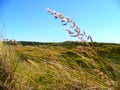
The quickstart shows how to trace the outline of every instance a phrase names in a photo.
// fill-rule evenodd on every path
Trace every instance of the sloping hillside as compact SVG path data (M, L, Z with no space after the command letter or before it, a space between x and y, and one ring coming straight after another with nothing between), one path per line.
M8 76L1 75L1 78L7 78L3 80L1 79L1 86L3 85L9 88L10 84L12 85L11 86L12 90L82 90L106 90L110 89L114 90L118 90L120 89L119 84L120 86L120 45L118 44L98 43L94 43L95 49L96 47L96 52L91 48L93 47L83 46L85 45L80 43L74 42L52 43L24 42L19 42L22 44L17 46L15 45L9 46L10 50L14 51L15 49L16 56L12 55L12 62L10 61L11 57L8 56L7 58L10 59L5 61L9 61L8 66L13 70L7 70L12 72L12 74L8 73L8 74L13 75L12 80L7 80ZM0 73L6 72L7 71L1 71ZM14 67L15 69L14 71L13 69ZM13 83L11 84L11 82L15 82Z

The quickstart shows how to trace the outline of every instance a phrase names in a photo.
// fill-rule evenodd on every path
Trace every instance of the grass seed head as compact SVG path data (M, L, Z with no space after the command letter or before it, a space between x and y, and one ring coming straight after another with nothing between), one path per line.
M61 19L65 18L64 17L62 13L58 13L58 17Z

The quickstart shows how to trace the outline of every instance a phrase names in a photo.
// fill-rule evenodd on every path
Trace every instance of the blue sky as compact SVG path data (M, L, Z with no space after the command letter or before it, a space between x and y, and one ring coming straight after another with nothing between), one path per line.
M57 42L71 40L75 40L75 41L79 40L79 39L71 37L69 35L64 29L65 27L61 25L60 21L55 19L51 15L47 13L46 8L50 8L53 10L55 10L64 14L64 16L68 16L74 20L79 26L82 30L84 30L87 34L92 36L93 40L97 42L109 42L120 43L120 1L118 0L0 0L0 28L2 33L4 32L8 39L14 39L20 41L28 41L53 42Z

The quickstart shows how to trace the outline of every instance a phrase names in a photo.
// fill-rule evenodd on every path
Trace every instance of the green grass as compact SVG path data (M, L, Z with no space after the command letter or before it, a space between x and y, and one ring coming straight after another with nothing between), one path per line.
M95 43L95 45L98 55L96 55L93 49L89 47L79 43L75 42L52 43L42 43L42 44L38 42L33 44L29 44L32 42L25 42L18 46L14 45L8 45L1 43L0 49L1 54L0 59L1 64L0 65L0 88L7 88L11 90L72 90L91 89L95 88L98 90L107 90L110 88L115 88L115 90L119 90L119 88L120 82L119 84L120 79L119 74L120 76L120 46L119 44ZM78 48L79 44L81 46L79 50Z

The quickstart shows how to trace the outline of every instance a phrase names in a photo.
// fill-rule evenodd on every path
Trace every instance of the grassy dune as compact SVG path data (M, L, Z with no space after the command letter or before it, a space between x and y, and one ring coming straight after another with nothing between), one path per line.
M106 90L110 89L115 90L120 90L120 86L119 88L120 82L120 45L118 44L98 43L94 43L97 53L90 47L84 45L80 43L74 42L52 43L48 43L28 42L21 42L20 41L21 45L9 45L1 43L0 50L1 50L0 57L0 88L5 89L5 88L9 90Z

